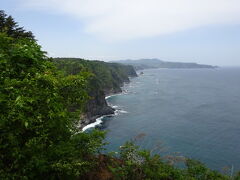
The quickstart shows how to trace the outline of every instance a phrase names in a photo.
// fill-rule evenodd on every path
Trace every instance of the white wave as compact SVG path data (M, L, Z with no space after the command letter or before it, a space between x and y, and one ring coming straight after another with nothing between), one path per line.
M115 94L111 95L105 97L106 100L110 98L116 96L125 94L123 95L125 95L129 93L128 90L122 89L122 92L120 93Z
M87 125L84 127L82 129L83 132L90 128L92 128L96 127L96 126L101 124L102 123L102 119L106 116L102 116L98 118L97 118L95 122Z
M114 111L114 116L115 116L119 115L119 111L117 110Z
M125 94L129 94L129 91L124 91L122 94L127 95Z
M93 128L101 124L102 124L103 121L101 120L105 117L109 117L119 115L121 113L128 113L127 111L119 109L120 108L116 105L108 104L109 105L113 108L115 109L114 114L106 115L100 117L96 119L96 121L90 124L89 124L82 128L82 132L86 131L88 129ZM124 91L121 93L110 95L105 97L106 100L114 96L123 95L123 94L127 94L130 93L126 90L122 90Z
M106 96L105 99L108 99L113 96Z
M116 116L122 114L124 114L129 113L127 111L119 109L117 109L116 111L115 109L114 115Z
M105 99L108 99L115 96L120 95L123 93L120 93L111 95L105 97Z
M129 113L127 111L123 110L119 110L120 113Z
M106 115L100 117L96 119L96 121L90 124L89 124L82 128L82 132L86 131L88 129L93 128L102 124L103 123L102 119L105 117L109 117L116 116L122 113L124 114L129 112L127 112L127 111L119 109L116 109L114 112L114 114ZM119 106L114 106L117 107Z

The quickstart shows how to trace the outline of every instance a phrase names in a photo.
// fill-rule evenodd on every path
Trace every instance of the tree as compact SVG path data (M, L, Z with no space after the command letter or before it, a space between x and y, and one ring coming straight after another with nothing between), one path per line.
M46 176L50 178L78 176L87 171L93 164L89 159L101 146L104 133L96 131L88 134L80 133L76 126L78 120L82 109L88 98L86 90L87 88L87 80L90 74L85 72L76 75L64 76L55 69L50 59L46 57L40 46L34 40L28 39L15 39L6 35L5 33L0 33L0 145L0 179L16 179L20 178L27 179L40 179ZM72 107L75 107L74 112Z
M13 20L12 16L7 16L3 10L0 10L0 32L4 32L9 36L16 38L26 38L34 40L34 37L31 31L25 31L23 27L19 27L18 23Z

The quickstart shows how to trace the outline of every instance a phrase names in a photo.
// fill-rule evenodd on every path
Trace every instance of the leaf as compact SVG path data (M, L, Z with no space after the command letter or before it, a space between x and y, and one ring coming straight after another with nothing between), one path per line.
M28 123L26 120L24 124L26 128L27 128L29 124Z
M18 96L15 101L16 102L18 102L20 100L21 96Z

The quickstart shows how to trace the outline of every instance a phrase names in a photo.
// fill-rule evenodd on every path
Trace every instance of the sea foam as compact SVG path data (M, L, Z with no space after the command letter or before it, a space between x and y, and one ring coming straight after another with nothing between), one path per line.
M96 126L101 124L102 123L102 119L106 116L102 116L98 118L97 118L95 122L87 125L85 127L84 126L82 130L83 132L90 128L92 128L96 127Z
M121 113L128 113L127 111L120 109L119 108L117 105L112 105L108 103L108 105L115 109L114 114L112 115L105 115L100 117L96 119L96 121L90 124L89 124L82 128L82 132L86 131L88 129L93 128L102 124L104 122L102 121L104 117L107 117L119 115ZM127 94L127 92L122 92L124 93L115 94L108 96L105 97L106 100L114 96L125 94Z

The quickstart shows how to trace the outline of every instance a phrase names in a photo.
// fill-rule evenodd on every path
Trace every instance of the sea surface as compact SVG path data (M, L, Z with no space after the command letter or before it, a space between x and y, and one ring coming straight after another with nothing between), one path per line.
M143 132L146 136L137 144L143 148L152 149L159 144L164 147L165 151L159 151L160 154L173 153L192 158L197 159L205 163L208 167L219 170L227 166L232 167L236 170L240 170L240 68L218 68L216 69L151 69L142 71L144 74L136 78L131 78L131 83L127 84L123 87L124 93L120 95L113 96L107 99L108 103L118 109L116 116L110 117L103 117L101 129L107 130L107 140L110 144L106 146L108 151L117 151L122 144Z

